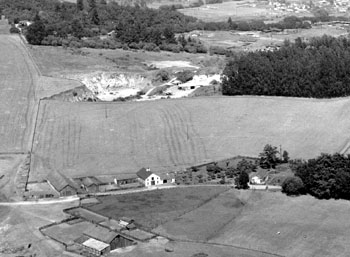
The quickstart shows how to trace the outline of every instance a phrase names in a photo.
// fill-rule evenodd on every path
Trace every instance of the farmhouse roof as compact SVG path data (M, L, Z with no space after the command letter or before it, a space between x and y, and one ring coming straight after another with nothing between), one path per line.
M94 226L92 226L85 230L84 234L90 237L98 240L108 244L115 238L118 234L108 229L98 225Z
M144 180L145 180L154 173L150 172L152 171L148 171L144 168L141 169L136 173L138 177Z
M47 177L47 181L59 192L63 190L65 187L70 186L75 189L79 188L77 186L77 185L63 175L57 171L53 171L49 173Z

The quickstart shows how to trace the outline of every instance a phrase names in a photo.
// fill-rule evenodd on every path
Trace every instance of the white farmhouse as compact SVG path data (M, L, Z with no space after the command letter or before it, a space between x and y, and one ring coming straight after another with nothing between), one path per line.
M145 169L146 168L142 168L136 173L141 183L143 183L146 187L150 186L154 186L158 185L163 184L163 182L158 175L155 174L151 172L149 168Z

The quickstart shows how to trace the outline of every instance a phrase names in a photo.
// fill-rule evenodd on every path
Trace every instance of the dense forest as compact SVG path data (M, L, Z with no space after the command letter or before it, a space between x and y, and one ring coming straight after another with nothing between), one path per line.
M345 156L337 153L333 155L327 154L323 154L315 159L311 159L306 162L301 162L297 164L295 169L296 171L295 175L301 179L304 185L304 191L320 199L328 199L332 198L339 199L345 199L350 200L350 156Z
M263 51L251 52L240 56L229 62L226 66L223 73L223 94L228 95L261 95L302 97L325 98L348 96L350 95L350 52L350 40L344 37L336 38L324 35L323 37L317 38L313 38L308 41L304 41L299 38L293 43L286 41L280 49L273 51Z
M198 40L189 40L183 37L175 38L175 33L181 33L197 28L198 24L197 19L182 14L172 9L161 9L157 10L139 6L122 6L113 2L107 4L104 0L97 1L93 0L84 1L80 0L75 3L60 2L56 0L0 0L0 9L11 21L15 23L21 20L26 20L35 21L25 32L29 43L38 45L42 44L47 45L65 45L75 47L115 48L120 47L141 48L148 50L162 49L177 52L183 50L191 52L207 52ZM107 32L113 32L107 38ZM103 34L106 37L102 39Z
M284 18L281 22L266 25L262 20L246 21L234 21L230 20L223 22L204 22L176 11L175 6L167 6L157 9L149 9L144 1L135 2L133 6L123 5L113 2L108 3L104 0L79 0L75 3L62 2L57 0L0 0L0 12L8 17L11 23L16 23L22 20L35 21L28 29L23 31L30 44L57 45L76 47L111 48L128 48L141 49L153 51L164 50L176 52L184 51L194 53L202 53L208 51L198 40L182 36L175 37L176 33L183 33L195 30L239 30L243 31L256 30L262 31L276 29L310 28L310 22L329 19L328 15L321 15L314 18L298 18L293 16ZM113 31L108 37L102 37ZM16 32L16 29L12 28L11 32Z

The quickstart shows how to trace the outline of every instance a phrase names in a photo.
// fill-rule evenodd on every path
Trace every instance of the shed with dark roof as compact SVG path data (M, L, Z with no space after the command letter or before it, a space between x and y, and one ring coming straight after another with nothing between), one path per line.
M79 190L79 186L76 184L71 180L67 178L63 175L57 171L53 171L48 174L47 178L47 182L61 195L59 196L69 196L77 194Z

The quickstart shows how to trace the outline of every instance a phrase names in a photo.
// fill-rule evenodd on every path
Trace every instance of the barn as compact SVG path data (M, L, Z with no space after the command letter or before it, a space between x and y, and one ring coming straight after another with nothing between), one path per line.
M84 189L87 192L91 193L95 193L100 191L100 185L104 184L95 177L91 176L88 177L76 178L74 180L79 186L80 184L80 188Z
M63 196L67 196L76 195L79 191L80 193L79 187L74 181L67 178L61 174L57 171L53 171L48 174L47 179L48 184L54 188L59 194L61 197Z
M88 227L82 236L73 241L80 246L86 251L92 254L97 256L107 254L114 249L126 247L135 244L134 240L114 232L104 227L97 225L93 225L95 226Z

